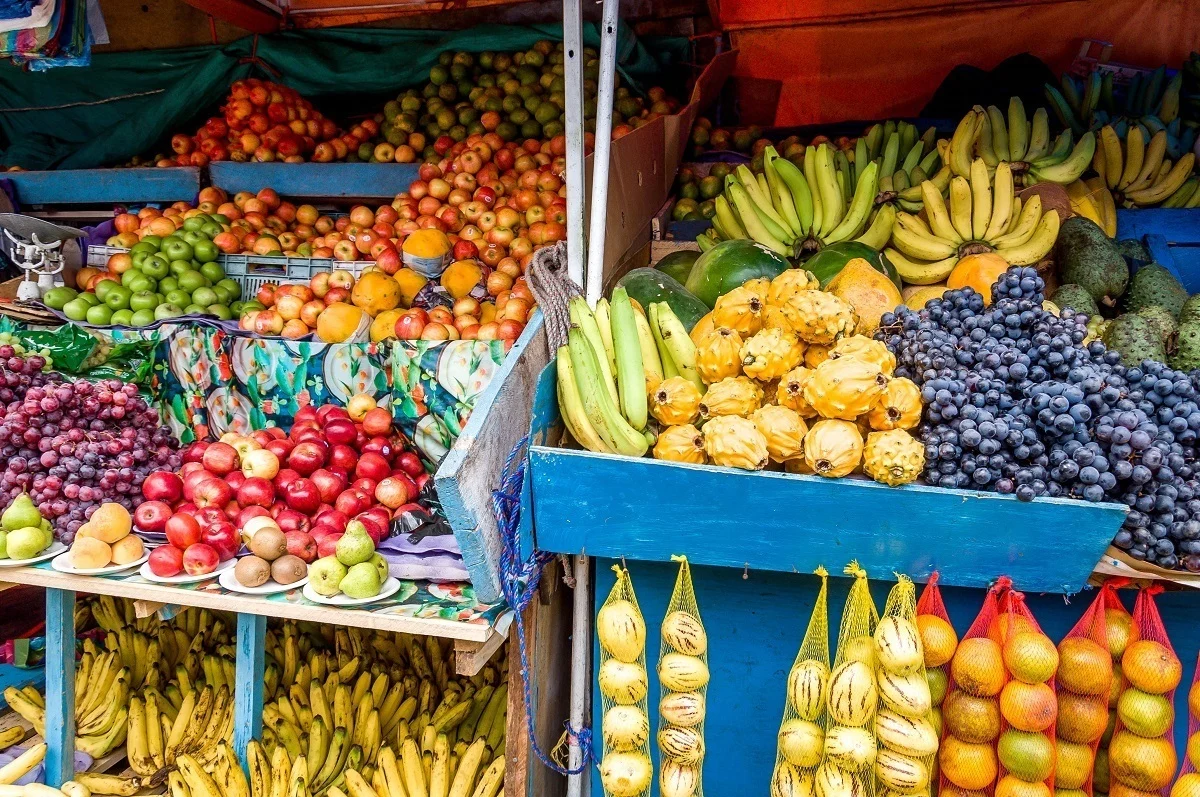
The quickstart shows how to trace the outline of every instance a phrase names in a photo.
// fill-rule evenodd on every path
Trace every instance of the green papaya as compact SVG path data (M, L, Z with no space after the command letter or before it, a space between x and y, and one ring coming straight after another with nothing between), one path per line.
M762 278L772 279L790 267L788 260L764 246L747 239L737 239L720 242L698 258L691 271L685 284L687 290L711 309L718 297L733 290L751 279Z
M865 244L853 241L847 241L829 245L823 248L803 263L803 268L813 273L819 279L822 290L837 276L850 260L860 258L866 260L872 267L888 276L898 290L903 288L899 275L888 261L876 250Z
M618 285L625 288L630 298L635 300L645 309L653 302L666 302L689 333L698 320L708 313L710 309L676 280L664 272L653 268L638 268L629 272L618 281Z

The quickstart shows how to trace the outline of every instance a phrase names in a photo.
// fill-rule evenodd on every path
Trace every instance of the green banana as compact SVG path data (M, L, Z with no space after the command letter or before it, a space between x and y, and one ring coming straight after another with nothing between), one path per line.
M1096 136L1089 130L1080 139L1068 156L1052 164L1043 166L1040 161L1032 164L1026 179L1027 183L1031 176L1034 182L1050 182L1067 185L1080 178L1086 169L1091 166L1096 148ZM1064 139L1069 143L1069 137Z
M847 214L840 224L825 239L826 243L848 240L859 235L865 228L876 194L879 165L873 160L864 171L855 189L855 195Z
M696 347L683 325L666 302L655 303L657 310L652 321L657 325L658 334L669 352L680 376L693 383L702 394L706 388L696 368Z
M575 296L568 303L569 315L572 325L580 328L582 333L592 348L599 362L600 374L607 387L607 392L614 403L618 401L618 394L612 369L609 363L597 321L586 301L582 296Z
M714 201L715 212L714 221L719 221L723 239L744 239L750 237L741 224L728 201L724 195L718 195Z
M809 188L811 201L813 208L813 218L810 229L814 235L818 235L824 228L826 211L823 206L822 193L817 181L817 148L809 144L806 150L803 166L803 171L806 183Z
M635 313L625 287L619 286L613 291L611 308L613 341L616 358L616 372L621 411L634 429L640 431L645 429L647 421L647 395L640 344L634 317Z
M757 208L744 187L739 183L734 181L727 187L727 191L743 227L747 232L749 238L768 247L779 254L786 256L790 254L790 250L787 245L768 229L763 220L758 214Z
M774 236L786 242L789 238L793 237L787 227L786 223L775 210L768 193L764 192L756 176L743 163L736 171L737 178L736 182L742 186L759 211L759 217L764 219L764 223Z
M1028 121L1024 105L1019 96L1010 97L1008 112L1008 118L1007 127L1009 156L1012 161L1023 161L1029 142L1029 130Z
M1010 161L1009 137L1005 117L997 106L993 105L986 108L992 132L991 144L997 158L1001 161Z
M814 210L813 199L809 184L803 173L794 163L784 158L777 158L772 161L773 171L783 184L789 193L797 215L802 231L811 231L814 225Z
M659 356L662 367L664 380L681 375L675 363L671 353L667 348L665 339L661 335L658 319L658 310L657 303L651 303L647 309L647 319Z
M616 453L637 457L644 456L649 446L644 436L627 422L600 382L604 378L599 359L581 329L573 324L568 331L568 344L582 404L588 419L601 439Z

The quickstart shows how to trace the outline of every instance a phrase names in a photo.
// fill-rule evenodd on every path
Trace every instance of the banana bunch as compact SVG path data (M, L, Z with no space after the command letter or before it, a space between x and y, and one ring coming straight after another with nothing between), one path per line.
M1192 178L1196 157L1190 151L1173 163L1166 157L1167 133L1161 130L1154 134L1147 145L1141 126L1130 126L1123 143L1114 126L1105 124L1100 130L1100 145L1094 157L1093 168L1117 201L1127 207L1146 207L1162 205L1172 200L1172 207L1184 207L1194 192L1194 188L1177 198L1176 196Z
M721 240L751 239L782 255L791 257L814 252L822 246L842 241L857 240L878 247L885 241L890 230L891 213L871 216L878 188L879 162L872 160L853 166L846 154L827 143L806 147L802 169L790 160L780 157L773 146L764 150L763 173L756 177L748 167L742 166L726 177L725 191L715 200L716 214L702 249Z
M47 745L41 742L32 745L9 763L0 768L0 797L91 797L92 792L75 780L66 782L58 789L35 783L24 785L13 785L18 780L26 776L43 762L47 751Z
M930 180L922 184L927 222L920 217L906 213L898 213L891 246L884 252L905 282L920 285L937 283L947 278L960 258L969 254L994 251L1012 265L1026 265L1038 262L1050 251L1056 241L1060 223L1057 212L1042 212L1041 198L1035 194L1024 204L1016 197L1011 165L1003 161L997 165L993 185L984 159L978 158L971 162L970 179L957 175L951 180L949 207Z
M877 205L892 202L900 209L913 213L919 212L923 205L919 184L928 179L932 180L944 192L948 187L951 172L942 164L937 145L936 129L931 127L919 136L916 127L906 122L887 121L873 126L866 135L856 140L853 176L856 184L869 162L879 160Z
M977 105L962 118L949 142L944 147L943 159L949 165L952 175L971 179L972 160L982 158L990 174L1001 163L1009 163L1013 176L1019 176L1023 185L1030 186L1040 182L1047 182L1067 185L1080 178L1091 163L1096 147L1095 135L1087 131L1073 147L1071 131L1065 131L1051 142L1046 109L1038 109L1029 122L1022 101L1015 97L1010 100L1007 116L994 106L985 109Z
M230 745L222 741L216 749L214 760L206 764L186 753L180 755L177 761L177 769L170 772L167 781L169 794L173 797L250 797L250 786L249 781Z
M1095 114L1113 115L1119 111L1114 96L1113 73L1092 71L1086 78L1079 79L1064 73L1060 78L1060 83L1058 87L1048 83L1044 86L1044 95L1063 127L1079 135L1093 128L1092 120Z
M613 291L611 302L602 299L593 312L582 297L574 297L569 304L571 323L567 344L556 351L559 408L567 429L578 444L591 451L639 457L645 454L653 437L648 432L648 394L666 378L681 375L703 390L695 364L695 346L685 328L666 303L651 304L646 315L632 302L623 286Z
M1065 186L1072 210L1075 214L1089 219L1102 229L1108 237L1115 239L1117 228L1116 206L1112 193L1101 177L1095 176L1082 180L1078 180Z

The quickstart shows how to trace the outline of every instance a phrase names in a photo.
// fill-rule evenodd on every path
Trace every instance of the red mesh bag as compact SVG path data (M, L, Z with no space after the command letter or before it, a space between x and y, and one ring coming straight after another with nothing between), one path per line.
M999 644L989 638L989 631L998 619L1000 597L1011 589L1011 581L1003 576L987 593L979 613L957 646L949 667L949 682L942 708L942 737L938 755L939 777L939 794L943 797L966 797L968 792L993 794L997 775L996 740L1001 730L998 697L1007 680Z
M1197 760L1200 760L1200 711L1200 655L1197 660L1189 691L1188 704L1189 709L1188 724L1188 739L1187 748L1182 758L1182 764L1176 786L1172 791L1174 797L1181 782L1188 786L1187 793L1195 793L1194 789L1200 788L1200 775L1197 768ZM1189 775L1193 776L1185 781L1184 777Z
M1145 793L1159 792L1165 797L1176 773L1178 763L1172 733L1174 692L1181 680L1182 666L1172 647L1153 597L1164 589L1160 584L1154 583L1141 589L1136 600L1133 615L1133 637L1122 654L1121 665L1125 685L1118 699L1116 724L1108 749L1109 792L1126 797L1130 790Z
M938 586L939 574L935 571L930 577L924 588L918 601L916 621L921 638L927 678L929 682L936 727L940 730L941 726L940 708L948 691L949 665L958 644L957 635L952 625Z
M1054 787L1055 753L1055 728L1058 706L1055 690L1055 675L1058 663L1058 649L1040 627L1026 603L1024 593L1009 589L1000 594L998 615L989 632L989 637L1001 647L1006 680L999 697L1000 719L1000 735L997 741L998 778L995 790L996 797L1051 797Z
M1081 792L1088 797L1093 797L1093 779L1096 751L1108 727L1109 709L1109 696L1112 686L1112 659L1107 646L1105 615L1105 593L1101 590L1080 619L1058 645L1059 662L1055 678L1058 707L1056 726L1057 763L1055 769L1055 787L1057 791Z
M1105 580L1102 586L1100 597L1104 610L1107 645L1112 662L1112 684L1109 691L1108 712L1108 722L1105 732L1100 741L1096 752L1092 786L1093 795L1105 796L1108 792L1110 784L1108 770L1108 746L1115 726L1117 701L1124 686L1124 681L1120 668L1120 660L1133 634L1132 616L1121 601L1118 590L1129 585L1131 580L1122 576Z

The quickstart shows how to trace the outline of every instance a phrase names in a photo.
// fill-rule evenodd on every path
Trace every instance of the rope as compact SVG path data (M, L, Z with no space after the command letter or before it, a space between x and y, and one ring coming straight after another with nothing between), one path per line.
M519 533L521 510L521 495L525 470L525 453L529 440L528 435L517 442L506 461L501 475L500 488L492 492L493 507L502 542L500 560L501 590L509 606L514 610L519 647L526 725L532 749L545 766L561 775L575 775L585 772L593 758L591 729L583 726L577 730L570 727L569 721L564 722L567 736L575 740L581 751L582 759L578 768L567 768L554 761L541 750L536 738L523 612L536 594L543 567L554 558L554 554L535 550L528 560L521 560Z
M51 106L37 106L6 108L0 108L0 113L8 113L29 112L63 110L68 108L97 106L114 102L166 93L164 88L132 93L91 101L80 101Z
M528 275L529 285L543 314L549 350L553 357L558 348L567 344L567 333L571 325L568 307L571 298L582 295L581 288L570 279L567 272L567 251L565 242L560 242L553 247L544 248L535 253Z

